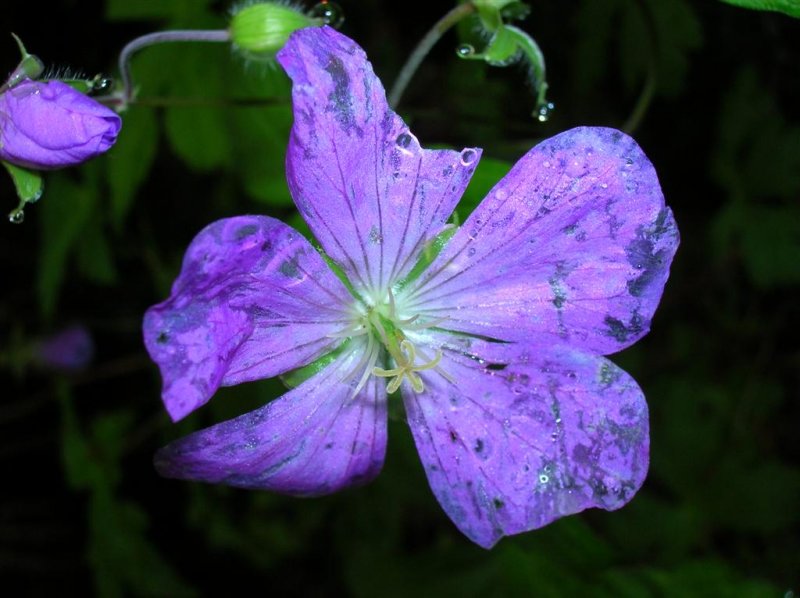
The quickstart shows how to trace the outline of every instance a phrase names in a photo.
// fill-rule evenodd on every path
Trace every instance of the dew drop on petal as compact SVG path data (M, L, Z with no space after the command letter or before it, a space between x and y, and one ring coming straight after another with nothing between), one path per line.
M472 45L464 43L459 45L456 49L456 53L458 56L463 58L471 56L475 54L475 49Z
M475 162L477 158L477 154L474 150L466 149L461 152L461 162L463 166L468 166Z
M312 7L308 14L311 18L320 19L323 24L336 28L340 27L344 21L344 13L342 8L336 3L325 0Z
M406 132L407 133L402 133L398 135L395 141L397 146L403 148L408 148L412 141L412 135Z

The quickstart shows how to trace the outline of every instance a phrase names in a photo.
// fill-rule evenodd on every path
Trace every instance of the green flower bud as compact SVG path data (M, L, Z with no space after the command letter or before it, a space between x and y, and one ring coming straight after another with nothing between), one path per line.
M229 30L233 46L246 57L254 60L267 61L273 59L275 55L284 45L292 32L302 28L318 24L317 20L308 16L298 9L285 5L267 2L245 5L236 10L231 21Z

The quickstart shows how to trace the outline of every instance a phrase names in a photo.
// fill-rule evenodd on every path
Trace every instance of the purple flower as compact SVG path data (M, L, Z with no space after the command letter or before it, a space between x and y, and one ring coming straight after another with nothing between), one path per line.
M74 325L60 331L55 334L40 341L34 345L33 352L34 358L45 367L65 371L78 371L84 368L92 361L94 354L94 342L89 332L84 326Z
M425 150L386 103L384 91L360 47L330 28L311 28L294 33L277 58L293 80L294 123L287 155L287 178L294 198L324 254L287 225L265 216L235 217L210 224L190 245L169 299L147 311L144 326L146 343L164 378L163 400L175 421L207 402L218 387L279 375L313 363L313 375L278 399L257 410L177 440L156 454L157 469L166 476L309 496L329 493L373 478L383 466L389 394L398 389L428 480L440 504L463 533L486 548L503 536L536 528L589 507L617 509L633 497L647 475L649 442L647 407L637 383L601 355L627 348L646 333L665 284L679 237L670 210L665 206L654 169L635 142L617 130L576 128L541 143L523 157L458 230L446 223L478 162L480 150Z
M114 143L121 126L121 119L116 113L66 84L56 80L45 82L25 81L0 94L0 159L28 168L44 170L76 165L108 150Z

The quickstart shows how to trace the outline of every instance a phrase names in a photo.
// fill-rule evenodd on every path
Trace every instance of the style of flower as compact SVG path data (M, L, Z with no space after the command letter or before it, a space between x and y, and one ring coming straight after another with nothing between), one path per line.
M56 80L44 82L25 80L0 94L0 159L20 166L37 170L48 170L79 164L108 150L115 142L121 126L121 119L116 113L68 85Z
M157 453L156 468L165 476L306 496L326 494L373 478L382 467L386 443L388 395L398 390L432 491L455 525L474 542L488 548L502 537L541 527L555 519L593 506L613 510L628 502L645 479L649 459L648 408L636 382L602 356L628 347L648 331L679 238L652 166L634 141L616 129L577 128L540 143L521 159L458 229L446 223L478 163L480 150L425 150L386 102L383 89L360 47L329 27L295 32L277 58L293 80L294 123L286 160L289 188L322 251L282 222L266 216L235 217L212 223L192 241L169 299L147 311L144 326L146 345L164 377L163 400L175 421L207 402L218 387L300 371L307 379L264 407L175 441Z

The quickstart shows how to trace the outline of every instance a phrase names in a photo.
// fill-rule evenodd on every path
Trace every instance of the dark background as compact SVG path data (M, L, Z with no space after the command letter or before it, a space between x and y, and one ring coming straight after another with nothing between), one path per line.
M500 69L456 58L454 48L462 41L475 41L469 24L445 36L418 72L398 109L424 145L482 146L485 158L459 212L463 218L505 169L539 140L576 125L625 126L639 101L646 108L633 134L654 163L683 238L651 335L613 359L638 379L651 406L652 472L636 499L618 513L588 512L502 542L489 553L470 544L447 519L430 492L404 421L393 419L385 471L369 486L321 499L303 500L160 479L151 466L152 453L171 438L253 408L281 393L280 384L268 381L222 390L209 406L174 427L159 404L160 380L141 343L140 320L145 308L165 298L190 238L216 217L263 212L297 223L283 178L283 160L290 119L286 80L280 69L245 63L223 45L173 45L144 50L133 62L140 101L126 112L120 141L108 155L73 170L47 174L44 199L27 209L24 225L0 225L0 474L0 575L8 595L167 595L215 595L239 590L273 595L432 596L789 596L800 593L800 396L800 300L800 22L782 14L751 12L711 0L584 0L580 2L537 1L521 27L533 35L545 53L554 114L544 125L530 117L535 102L522 66ZM4 5L3 28L16 34L49 65L116 75L116 55L133 37L162 28L225 28L228 3L180 0L147 3L66 1ZM341 30L363 46L387 88L419 37L453 5L437 1L412 10L405 3L343 2L346 20ZM35 342L72 324L85 326L95 341L94 360L78 372L62 373L35 361ZM0 44L0 64L9 73L19 57L10 36ZM10 178L0 186L0 204L8 212L16 205Z

